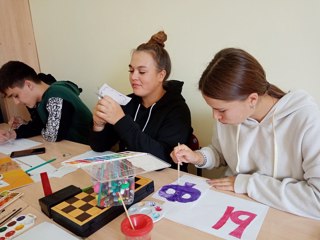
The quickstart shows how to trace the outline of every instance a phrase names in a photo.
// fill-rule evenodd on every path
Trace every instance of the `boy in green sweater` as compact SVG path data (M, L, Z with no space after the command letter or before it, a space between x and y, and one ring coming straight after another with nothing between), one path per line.
M45 75L36 73L34 69L24 63L17 61L10 61L1 67L0 72L0 91L5 96L13 99L16 104L22 103L30 109L36 109L31 116L32 120L23 125L19 118L11 119L9 123L14 130L8 131L0 131L0 143L3 143L11 139L31 137L41 134L45 140L52 142L59 141L64 139L81 143L87 144L89 132L92 122L92 114L79 97L82 90L75 84L69 81L58 81L54 82L49 86L44 79L40 79Z

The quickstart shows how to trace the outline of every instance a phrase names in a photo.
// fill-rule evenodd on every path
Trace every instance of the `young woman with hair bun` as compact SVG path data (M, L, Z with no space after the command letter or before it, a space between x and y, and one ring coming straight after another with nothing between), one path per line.
M106 96L98 101L93 112L93 119L94 123L90 140L90 145L93 150L99 152L109 150L118 144L118 151L123 151L127 150L134 151L147 152L171 164L176 169L176 164L171 160L170 153L175 146L179 143L186 143L192 134L191 119L190 111L181 93L183 82L175 80L168 80L171 70L171 61L168 52L164 49L167 36L162 30L151 37L149 41L138 46L132 53L131 60L129 66L129 80L134 93L127 95L133 99L125 106L121 106L111 98ZM187 163L181 169L187 171Z

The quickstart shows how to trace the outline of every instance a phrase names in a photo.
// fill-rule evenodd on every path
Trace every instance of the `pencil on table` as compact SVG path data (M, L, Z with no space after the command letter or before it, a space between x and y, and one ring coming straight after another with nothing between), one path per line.
M33 167L25 171L27 173L28 173L33 170L43 166L52 162L56 160L56 158L54 158L52 159L47 161Z
M14 159L14 161L15 161L28 166L30 167L34 167L33 166L23 161L18 159Z

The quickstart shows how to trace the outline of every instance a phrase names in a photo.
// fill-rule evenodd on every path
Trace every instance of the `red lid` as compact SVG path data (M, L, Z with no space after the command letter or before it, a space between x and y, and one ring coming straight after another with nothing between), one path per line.
M121 230L124 235L132 237L142 236L146 235L151 231L153 227L153 223L152 219L148 216L143 214L134 214L130 216L130 218L135 229L134 228L133 230L127 217L122 221L121 226Z

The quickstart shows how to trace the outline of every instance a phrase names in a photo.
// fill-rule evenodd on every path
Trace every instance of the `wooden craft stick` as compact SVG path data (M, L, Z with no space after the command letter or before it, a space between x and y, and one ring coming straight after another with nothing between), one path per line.
M122 197L120 191L118 194L123 206L126 213L128 219L133 230L135 230L134 226L132 222L129 214L125 205Z
M177 182L179 186L180 172L180 163L178 159L177 168L178 175ZM180 147L180 143L178 143L178 147Z

